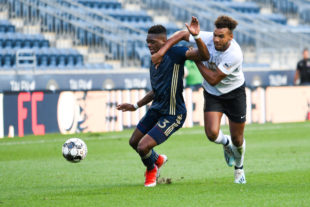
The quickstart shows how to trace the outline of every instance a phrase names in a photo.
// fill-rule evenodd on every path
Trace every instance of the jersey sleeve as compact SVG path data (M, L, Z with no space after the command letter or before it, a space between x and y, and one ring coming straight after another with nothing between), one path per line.
M213 33L212 32L200 31L200 37L202 40L202 41L206 43L209 39L213 37ZM196 43L196 42L193 36L191 35L190 34L189 41L191 43Z
M186 51L189 49L186 47L181 46L183 47L175 47L171 48L171 51L170 51L173 55L175 59L176 62L180 63L185 62L186 58Z
M225 74L228 75L230 74L239 67L242 63L242 57L241 55L237 55L235 54L233 55L229 54L225 54L227 55L223 56L222 60L217 67Z

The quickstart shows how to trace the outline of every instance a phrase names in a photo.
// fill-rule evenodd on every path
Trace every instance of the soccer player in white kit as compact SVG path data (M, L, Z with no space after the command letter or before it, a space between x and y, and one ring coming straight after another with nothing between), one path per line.
M197 41L197 47L206 49L200 55L208 60L204 62L196 62L197 67L204 78L203 85L204 91L204 126L206 135L210 141L223 145L225 159L228 166L234 166L235 170L234 174L235 178L234 182L244 184L246 183L245 175L243 167L245 148L244 130L246 119L246 105L245 82L244 75L242 71L243 54L239 45L233 38L233 31L239 23L230 17L226 16L219 16L215 22L215 28L213 32L208 32L200 31L199 23L197 18L193 17L190 25L186 24L188 31L181 31L177 32L167 41L165 46L152 57L153 64L158 65L161 61L161 59L167 50L179 41L183 40L195 43L195 40L201 38L202 41ZM220 129L220 124L223 114L226 114L229 120L230 136L224 134Z

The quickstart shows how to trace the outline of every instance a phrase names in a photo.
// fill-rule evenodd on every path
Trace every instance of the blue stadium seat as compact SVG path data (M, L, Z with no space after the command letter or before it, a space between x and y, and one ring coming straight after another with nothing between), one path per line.
M0 33L0 48L14 48L18 49L23 48L38 48L44 46L44 47L48 47L49 45L49 41L45 39L44 38L42 35L29 35L18 33L11 33L7 32L9 33Z
M8 32L11 33L15 32L15 26L14 26L7 20L0 20L0 33Z
M15 65L16 51L13 49L5 49L3 54L2 52L3 63L2 66L5 68L10 68Z
M0 38L0 49L2 49L5 41L4 40Z
M57 65L57 55L58 57L57 49L53 48L49 49L45 49L48 50L49 54L48 52L48 61L49 59L48 63L48 66L51 67L56 67Z
M46 47L46 48L50 46L49 43L49 41L45 39L44 39L40 41L40 47L42 48Z
M260 11L260 7L254 2L235 2L231 1L233 2L223 2L223 6L224 5L233 9L240 12L245 13L259 13Z
M261 15L264 17L272 21L280 24L285 25L287 24L287 19L284 15L280 14L272 13L274 14L265 15Z
M85 6L92 8L96 8L113 9L120 9L122 6L120 2L113 0L78 0L78 3L80 3L84 5Z
M280 11L286 13L296 13L298 10L298 6L291 1L287 0L274 0L272 1L275 8Z
M48 67L48 54L46 50L42 49L36 49L37 64L39 67L46 68Z
M101 10L102 13L108 15L109 15L118 20L124 22L128 23L135 22L135 23L140 22L144 22L144 23L153 21L151 16L150 16L144 11L130 11L121 9L115 10L107 10L103 9L105 10Z
M4 59L5 51L4 50L0 50L0 70L2 68L4 63Z
M32 46L32 40L29 35L25 35L27 36L24 36L23 43L23 48L31 48Z
M80 54L76 55L75 56L75 66L82 66L83 64L83 56Z
M308 6L304 8L300 8L299 17L306 23L310 23L310 6Z
M58 49L57 52L58 53L57 58L57 67L61 67L62 68L66 66L67 51L64 49Z
M250 13L252 14L247 14L248 17L251 17L251 19L255 19L266 20L272 21L279 24L286 25L287 23L287 19L284 15L276 13L268 14L262 14Z
M8 49L13 47L13 38L15 37L14 33L5 33L6 36L4 38L6 39L4 39L5 41L3 47Z
M140 48L136 48L136 51L137 55L139 58L141 62L141 67L145 68L149 68L150 66L151 60L151 56L148 48L144 47Z
M67 56L67 67L74 67L76 62L75 60L75 56L76 56L75 50L71 49L69 49Z

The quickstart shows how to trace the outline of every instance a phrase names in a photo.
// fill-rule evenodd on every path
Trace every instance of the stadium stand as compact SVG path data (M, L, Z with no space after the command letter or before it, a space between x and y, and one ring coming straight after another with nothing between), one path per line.
M195 0L191 1L179 0L141 0L144 9L149 10L155 10L162 15L168 15L170 21L179 22L188 22L191 16L196 16L200 19L201 29L211 31L214 29L213 23L216 17L223 14L229 15L238 20L239 25L235 33L235 39L240 43L245 55L245 62L253 64L269 64L272 69L293 69L299 57L296 55L304 47L304 43L310 43L309 26L294 26L286 24L288 21L286 15L279 13L266 13L261 11L263 6L254 1L234 1L230 0L216 1L209 1ZM287 55L291 58L284 59Z
M234 38L240 43L245 55L245 64L269 64L272 69L292 69L299 57L299 52L304 45L310 41L309 32L310 26L301 24L308 21L309 15L308 9L309 1L299 0L295 1L291 0L250 0L246 1L224 0L212 0L208 1L198 0L189 1L183 0L60 0L51 1L45 0L0 0L1 3L8 6L10 18L22 18L25 23L39 22L41 34L35 35L27 35L16 32L14 27L7 19L0 23L0 42L0 47L18 49L31 48L35 50L37 64L40 68L49 67L65 68L87 64L96 68L93 63L88 64L88 51L100 52L105 55L99 66L111 69L111 64L115 62L121 67L136 67L148 68L150 63L150 55L145 43L147 29L154 24L161 23L166 26L169 35L180 29L184 28L184 22L188 22L193 15L198 17L203 30L212 31L215 18L219 15L224 14L232 16L240 22ZM72 41L72 48L83 48L87 52L81 52L84 56L84 63L82 54L77 54L71 50L57 50L54 43L44 38L43 33L54 33L57 37L68 36ZM289 18L288 13L298 13L301 23L294 26L288 24ZM273 11L266 13L264 8L267 4ZM156 18L165 16L166 21L157 22ZM127 10L128 5L133 5L134 9ZM10 63L2 58L1 64ZM287 56L291 58L282 58Z
M28 54L25 56L29 56L31 54L36 57L31 61L37 66L43 68L54 67L59 68L79 66L83 64L83 57L76 50L72 49L67 50L63 49L51 48L49 45L49 41L44 38L42 34L24 34L15 32L15 28L9 21L5 20L0 22L0 27L4 29L0 33L0 42L1 56L0 67L6 69L13 67L20 66L25 66L23 59L17 65L18 57L24 56L21 54Z
M0 68L5 69L13 68L14 69L29 68L29 65L23 56L23 54L27 54L26 56L33 54L32 60L37 69L61 69L59 70L68 69L80 69L84 68L89 69L109 69L113 68L112 65L106 64L108 63L93 64L84 63L84 57L75 49L71 48L67 49L51 47L49 41L41 34L24 34L16 31L15 26L8 20L2 20L0 23L0 48L6 49L1 51L1 55ZM38 16L38 13L32 8L22 4L24 2L14 1L1 1L2 5L8 5L10 10L14 10L14 13L10 12L10 18L35 16L39 18L44 16ZM70 25L66 24L66 22L62 22L58 19L54 18L54 19L47 18L42 20L46 23L46 28L53 29L57 32L63 32L68 31ZM88 34L85 37L85 41L89 43L90 41L94 42L93 36ZM23 19L27 22L30 19Z
M15 32L15 27L7 20L0 20L0 33L13 32L11 33Z
M310 24L310 1L306 0L253 0L263 5L268 5L272 8L274 12L280 12L286 15L292 16L293 15L298 16L302 23Z
M78 0L78 4L79 3L87 7L101 9L121 9L122 7L121 3L114 0Z

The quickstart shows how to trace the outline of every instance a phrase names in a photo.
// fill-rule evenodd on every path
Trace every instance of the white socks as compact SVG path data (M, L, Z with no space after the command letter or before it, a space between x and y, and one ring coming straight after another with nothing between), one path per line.
M219 134L215 141L214 142L218 144L223 144L224 146L227 142L227 137L223 134L221 130L219 130Z
M235 160L235 166L237 167L241 167L243 166L244 156L246 148L246 142L244 138L243 140L243 144L241 145L243 146L237 147L232 144L232 150L234 154Z

